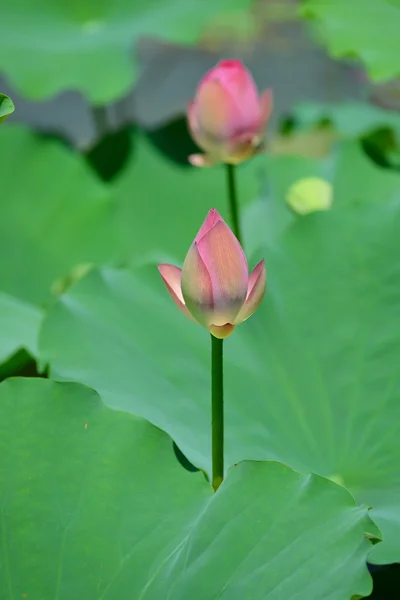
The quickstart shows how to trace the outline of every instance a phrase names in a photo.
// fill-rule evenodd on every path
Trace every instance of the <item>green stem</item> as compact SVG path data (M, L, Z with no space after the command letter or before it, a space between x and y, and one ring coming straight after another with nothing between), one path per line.
M227 180L228 190L228 194L232 225L233 231L239 242L242 244L242 239L240 227L240 222L238 208L237 190L235 174L236 172L235 165L230 164L226 164Z
M223 339L219 339L211 335L211 355L212 377L212 484L215 492L222 482L224 473L224 418L223 395Z

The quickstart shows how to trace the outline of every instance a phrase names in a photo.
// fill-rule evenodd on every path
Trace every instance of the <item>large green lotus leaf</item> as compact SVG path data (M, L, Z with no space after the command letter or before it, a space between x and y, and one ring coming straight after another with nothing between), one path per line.
M374 507L374 515L386 538L373 555L375 562L400 561L400 444L400 413L398 367L400 359L400 175L385 172L369 162L355 144L349 144L338 154L332 178L336 190L332 211L291 219L277 236L271 235L271 224L265 224L266 239L251 264L265 255L268 277L268 292L260 310L226 340L226 466L244 459L278 459L303 472L316 472L345 484L358 500ZM209 471L210 459L210 409L209 338L204 330L184 319L171 302L153 263L132 273L112 270L91 273L61 299L43 324L40 352L57 377L84 382L98 390L107 404L143 416L168 432L193 463ZM283 205L285 200L279 196L267 203ZM277 161L274 168L285 167L286 161Z
M0 364L12 357L15 352L21 349L25 349L33 356L37 356L37 339L39 328L42 318L42 311L36 307L27 303L21 301L0 291Z
M0 386L0 496L1 500L0 593L2 600L21 598L43 598L99 600L166 600L213 600L217 598L236 600L248 597L258 600L324 600L328 598L335 600L365 595L371 591L371 580L365 564L371 545L369 538L379 534L364 507L358 507L348 492L334 483L315 475L301 475L278 463L241 463L230 471L226 480L215 496L202 474L185 471L174 457L171 441L167 435L145 421L126 413L109 410L92 390L76 384L59 384L44 380L11 379Z
M97 104L105 104L123 96L131 87L138 72L132 53L134 42L141 36L158 36L180 43L194 43L206 25L218 14L225 11L245 9L250 5L249 0L217 0L210 2L199 0L111 0L94 1L60 0L56 3L46 0L16 0L12 7L6 4L2 9L2 17L0 25L0 56L6 58L1 64L1 69L21 94L35 100L46 98L68 89L75 89L85 94L90 101Z
M7 160L0 160L1 197L0 242L0 289L12 295L35 304L42 304L51 298L50 289L55 280L68 274L71 269L80 263L101 263L115 255L116 237L113 227L114 207L108 190L89 170L83 159L53 140L49 140L33 134L21 127L5 127L0 130L0 156L5 148Z
M5 600L24 597L69 599L73 598L98 599L140 598L148 583L167 560L179 550L192 525L211 498L211 489L200 474L190 474L180 467L174 456L170 439L146 421L106 408L95 392L77 384L56 384L46 380L10 379L0 386L0 468L2 519L2 529L0 597Z
M368 5L362 0L306 0L303 4L301 9L303 14L316 19L322 36L333 56L338 57L349 56L357 56L363 61L372 78L376 80L386 80L400 75L400 67L397 55L398 33L400 29L400 0L368 0Z
M10 115L14 110L14 105L10 98L9 97L5 95L0 93L0 123L2 123L6 117Z

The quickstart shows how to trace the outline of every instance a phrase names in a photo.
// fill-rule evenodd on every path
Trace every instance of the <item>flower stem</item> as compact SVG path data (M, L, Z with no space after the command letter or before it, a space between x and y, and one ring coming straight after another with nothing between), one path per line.
M212 484L215 492L222 482L224 473L224 418L223 395L223 339L219 339L211 335L211 355L212 377Z
M237 192L236 179L235 175L236 173L235 165L230 164L226 164L228 194L232 226L233 231L239 242L242 244L238 206Z

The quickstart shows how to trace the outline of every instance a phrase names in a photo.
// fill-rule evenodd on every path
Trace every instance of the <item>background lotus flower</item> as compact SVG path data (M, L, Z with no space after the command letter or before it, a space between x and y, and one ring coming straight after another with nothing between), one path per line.
M247 261L242 248L235 236L216 209L211 209L208 214L186 256L182 270L173 265L160 264L158 268L173 301L188 318L204 326L217 338L224 338L231 334L235 326L249 318L259 306L265 292L266 284L266 272L263 260L257 264L249 277Z
M191 134L198 145L205 151L205 155L198 154L189 156L189 161L196 166L210 166L219 162L234 164L240 163L259 151L260 147L272 109L272 93L269 89L259 95L253 79L250 73L239 60L224 60L219 63L204 76L197 89L195 99L188 105L188 123Z

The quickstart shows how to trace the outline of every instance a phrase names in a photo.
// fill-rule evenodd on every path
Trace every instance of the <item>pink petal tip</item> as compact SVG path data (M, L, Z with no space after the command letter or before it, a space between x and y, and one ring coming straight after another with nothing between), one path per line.
M249 278L248 289L246 299L242 308L236 317L234 323L238 324L248 319L258 308L264 296L266 288L266 272L264 260L261 260L253 270Z
M159 264L158 269L171 298L180 311L188 318L193 321L195 321L185 304L181 288L181 269L173 265L167 264Z

